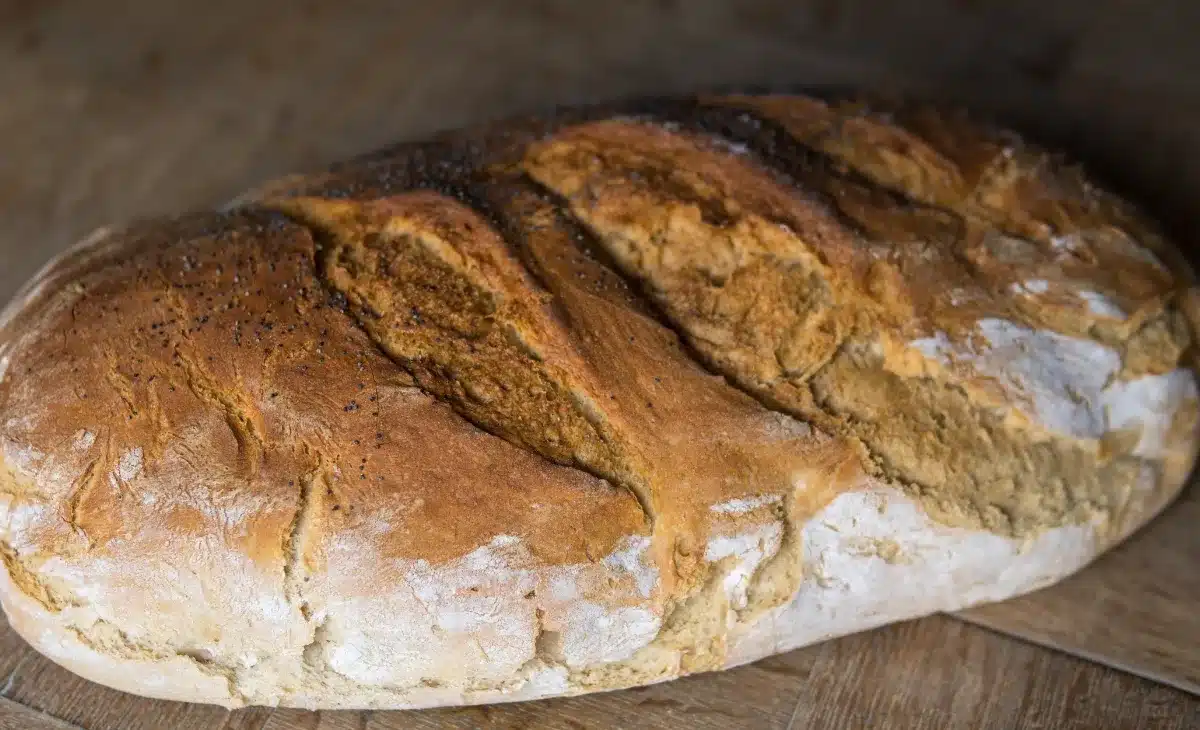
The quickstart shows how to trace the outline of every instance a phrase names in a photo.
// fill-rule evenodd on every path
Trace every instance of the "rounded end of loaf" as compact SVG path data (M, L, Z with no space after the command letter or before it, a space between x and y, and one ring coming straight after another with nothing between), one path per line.
M325 708L404 708L514 701L636 686L730 666L885 623L1012 597L1057 582L1143 526L1178 494L1195 464L1199 421L1194 370L1196 288L1175 250L1129 206L1020 138L935 110L778 96L708 98L475 129L262 187L225 209L98 233L47 267L0 316L0 599L16 630L41 652L90 680L145 696L235 706L254 704Z

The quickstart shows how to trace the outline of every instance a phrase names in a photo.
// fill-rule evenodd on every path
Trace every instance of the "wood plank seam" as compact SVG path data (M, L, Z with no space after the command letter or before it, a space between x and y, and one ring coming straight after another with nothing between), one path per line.
M795 724L797 719L801 704L804 700L803 694L802 696L798 696L792 712L786 725L785 730L793 730Z
M68 11L75 5L87 10L87 4L69 0L61 4L39 5L29 21L17 19L6 30L25 32L26 27L42 51L23 56L19 62L13 62L17 80L28 65L34 104L14 84L7 95L17 113L5 116L6 139L28 139L17 124L8 120L39 119L39 127L46 135L37 145L26 145L34 153L39 164L44 159L48 167L44 182L29 183L40 175L29 175L30 165L12 166L21 172L9 186L0 180L0 188L5 188L5 209L23 211L7 219L3 244L11 240L22 246L37 231L38 240L60 240L71 236L67 228L87 228L87 222L100 223L98 211L105 211L107 217L142 206L164 208L176 201L209 195L220 197L218 187L231 193L240 185L229 180L256 176L235 167L235 172L222 168L216 172L202 162L212 152L204 147L206 142L221 143L224 156L236 159L238 146L248 142L257 143L260 149L239 155L257 166L255 170L291 165L310 153L305 145L312 145L316 151L311 155L336 157L335 151L352 145L344 139L350 130L400 129L411 135L413 109L446 109L462 118L508 103L509 96L525 104L534 93L522 85L515 92L500 82L512 78L520 78L522 63L527 69L553 60L539 57L540 49L515 54L502 25L486 35L471 35L474 45L460 41L456 44L440 43L455 52L439 62L437 83L416 84L404 103L391 105L404 111L402 114L379 112L380 100L392 98L398 77L404 79L406 55L396 54L388 63L363 65L362 86L339 106L326 98L317 104L318 93L307 90L289 90L280 77L280 59L288 47L274 38L291 39L288 22L279 23L283 28L267 32L255 27L255 20L214 13L213 18L222 18L219 33L205 27L189 28L187 32L210 40L195 45L171 38L170 33L152 34L155 47L145 48L138 34L107 36L120 43L104 43L98 51L91 43L70 43L72 26L81 22ZM1187 36L1176 32L1158 41L1155 54L1132 55L1133 41L1151 37L1124 23L1101 21L1104 18L1117 21L1123 15L1126 3L1105 1L1096 4L1063 3L1053 15L1071 15L1076 20L1086 12L1088 27L1102 29L1095 40L1084 37L1077 24L1069 32L1059 28L1049 14L1028 13L1028 28L1024 34L994 33L990 23L978 23L978 17L960 13L963 22L955 24L946 19L946 27L955 29L955 49L977 45L963 40L957 28L963 26L962 33L989 31L979 37L989 52L965 59L969 72L1000 73L993 60L1006 62L1016 57L1024 66L1032 52L1035 57L1047 40L1059 40L1060 33L1071 35L1071 69L1052 87L1018 88L1014 76L992 76L997 81L996 100L991 100L991 84L979 85L979 93L963 87L963 69L942 74L946 66L942 53L928 53L924 45L911 42L904 37L909 34L895 32L891 26L902 27L896 18L887 18L886 13L862 13L887 19L887 42L881 42L871 29L883 24L867 27L847 27L846 10L841 10L840 42L856 48L853 52L838 53L865 65L863 47L880 67L919 78L927 72L931 86L944 82L957 90L955 93L986 99L990 105L1015 108L1017 103L1011 99L1053 101L1048 109L1030 116L1055 118L1055 112L1063 112L1054 124L1073 131L1078 123L1079 135L1097 149L1113 143L1112 155L1144 181L1155 181L1150 187L1156 195L1171 198L1182 213L1187 209L1189 183L1200 180L1186 169L1179 172L1182 179L1159 174L1174 169L1173 161L1188 158L1187 148L1194 148L1200 137L1192 133L1200 125L1191 125L1185 120L1197 118L1195 104L1188 101L1197 98L1194 87L1175 86L1176 95L1161 87L1162 78L1172 79L1168 61L1185 57L1185 45L1178 40ZM647 82L688 85L694 78L676 75L674 59L668 67L650 72L648 58L657 65L663 61L655 55L638 56L636 46L618 46L607 38L598 48L604 49L601 57L579 65L578 60L570 59L550 81L538 86L539 99L573 91L574 84L588 83L613 93L614 86ZM743 48L730 42L734 38L743 43L743 39L770 36L761 42L789 51L794 47L794 34L810 31L796 19L806 17L798 11L801 2L789 11L751 10L759 16L756 26L743 31L737 22L729 22L723 36L697 35L707 42L691 41L680 44L679 58L699 70L706 68L698 59L687 56L702 46L705 54L717 57L714 67L735 69L732 74L752 76L750 67L723 57L726 48ZM1021 634L1020 624L987 623L974 616L952 616L966 623L1037 647L1044 647L1109 668L1122 675L1148 676L1129 671L1129 667L1112 664L1129 658L1123 654L1103 653L1125 648L1098 643L1102 637L1080 631L1084 643L1070 644L1073 634L1061 634L1059 639L1044 633L1041 642ZM292 71L302 78L322 67L344 73L369 52L377 56L383 51L366 42L374 37L328 15L321 16L322 34L338 49L338 39L353 38L365 51L347 57L323 49L324 55L313 54L316 66L304 66L302 61ZM171 122L172 102L179 103L186 97L189 117L204 117L195 110L213 112L213 101L218 100L217 113L228 114L227 122L232 133L210 134L199 127ZM481 76L471 67L479 62L469 57L472 48L485 48L488 54L497 54L496 47L507 50L500 57L513 57L514 69L505 68L494 77L482 75L483 82L464 83L463 79ZM279 134L276 140L253 139L251 133L272 128L263 120L273 104L286 104L292 126L288 134ZM809 73L802 62L773 49L770 54L760 53L769 67L786 69L788 75ZM16 657L17 666L7 676L0 675L0 688L20 692L20 679L28 676L33 662L22 665L23 657ZM0 257L12 270L0 273L0 291L7 282L24 276L17 273L35 264L21 264L21 255L7 251ZM560 16L557 26L538 27L541 37L560 37L571 32L570 23L582 20L578 15ZM223 36L229 43L229 63L214 63L209 57L211 39ZM77 142L70 143L78 128L63 132L46 121L90 118ZM797 730L809 724L804 720L811 705L798 700L785 727ZM605 36L607 29L620 27L597 18L587 18L590 32ZM122 159L119 144L125 133L143 141ZM73 92L88 92L80 97L79 107L66 114L56 113ZM623 60L619 67L621 77L635 80L610 82L617 47ZM525 30L513 36L523 43L533 34L524 19L511 22ZM1111 566L1092 566L1113 576L1105 580L1118 584L1123 574ZM156 60L146 71L138 71L138 53ZM1070 604L1067 600L1045 602L1043 610L1062 610ZM262 96L256 102L237 97L247 86ZM640 30L661 21L642 17L643 23L620 23ZM442 122L419 116L415 123L422 127L440 126ZM192 156L173 156L170 150L182 148L201 150ZM228 80L231 70L252 79L254 84L241 84L245 79ZM313 24L300 13L284 21ZM196 88L179 83L175 74L182 73ZM1178 633L1180 650L1194 644ZM439 27L420 28L423 35L435 35ZM1178 686L1149 676L1155 686ZM104 157L88 157L88 150L104 151ZM178 26L158 19L164 31ZM1187 543L1172 549L1187 556ZM268 718L286 716L286 711L271 711ZM112 180L120 173L127 182L113 185ZM25 221L21 215L30 217L24 226L10 223L7 220ZM107 196L109 190L126 191L123 196ZM759 42L744 45L759 54ZM1080 649L1101 652L1090 659ZM236 721L227 717L222 727L236 726ZM56 199L43 207L39 196ZM174 170L189 169L189 175L175 175ZM665 33L672 27L653 28L655 33ZM168 143L155 150L155 138ZM509 12L520 15L523 2ZM413 19L414 26L426 21L424 16ZM266 109L254 118L248 110ZM1175 27L1170 23L1159 23L1165 31ZM1144 109L1155 108L1159 113L1146 115ZM1025 626L1046 627L1036 620ZM460 99L479 99L472 106ZM242 63L251 48L253 59ZM241 34L234 32L239 26L249 29ZM127 92L134 103L123 103ZM1028 606L1035 610L1039 604L1031 600ZM392 70L381 77L380 67ZM319 109L336 109L336 113L324 113ZM818 63L817 76L826 73ZM119 115L113 109L132 109ZM472 77L455 69L467 68ZM1079 13L1063 9L1078 6ZM1153 671L1153 667L1141 666L1141 671ZM855 78L867 71L854 70ZM79 723L92 728L90 720ZM859 3L841 3L848 8ZM1186 3L1171 3L1185 9ZM1137 600L1159 600L1149 596ZM690 27L688 33L702 33ZM158 165L164 159L172 165ZM1086 125L1080 123L1095 115ZM622 35L638 38L626 31ZM1111 99L1120 99L1120 104Z
M59 726L65 730L86 730L86 728L67 721L43 711L25 704L8 699L4 697L0 697L0 702L6 703L24 708L45 718L51 723Z
M1099 652L1093 652L1081 646L1059 646L1050 641L1046 641L1008 629L1001 625L967 616L955 614L944 614L951 618L982 629L1034 646L1087 662L1131 676L1146 680L1159 685L1179 690L1194 696L1200 697L1200 686L1166 675L1145 671L1135 665L1121 663Z
M1180 686L1173 682L1165 681L1160 677L1150 676L1078 651L1074 646L1069 650L1063 650L1044 642L1040 642L1018 634L977 621L951 614L941 614L967 626L1022 644L1043 649L1066 657L1080 660L1101 668L1109 669L1123 675L1140 678L1161 686L1180 689L1194 696L1200 695L1193 687ZM64 727L86 729L43 709L12 699L8 697L16 680L29 660L39 655L31 651L20 659L8 675L0 689L0 695L8 702L28 708L32 711L61 723ZM806 697L800 696L796 701L783 730L794 730ZM267 727L278 708L268 708L268 712L257 728ZM218 730L226 730L234 719L234 715L227 715Z
M8 697L19 671L29 659L35 655L33 651L28 651L18 662L13 668L5 680L3 685L0 689L0 697Z
M261 730L266 727L270 722L275 713L278 708L271 706L259 725L252 730ZM235 715L231 713L226 716L226 718L218 730L226 730L234 719Z

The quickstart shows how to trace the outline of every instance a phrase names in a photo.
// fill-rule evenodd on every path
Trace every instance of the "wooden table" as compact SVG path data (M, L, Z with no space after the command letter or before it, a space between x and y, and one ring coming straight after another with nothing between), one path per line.
M1058 3L969 0L909 4L862 0L587 2L296 2L289 0L124 0L120 2L0 0L0 298L5 298L45 259L98 224L220 202L253 182L440 128L554 103L743 83L872 83L944 92L1066 140L1149 202L1188 242L1200 229L1192 202L1200 191L1200 84L1189 71L1200 65L1192 34L1200 24L1200 3L1158 2L1151 11L1121 0ZM78 679L28 649L0 620L0 730L136 730L141 728L255 730L371 728L1009 728L1200 728L1200 494L1194 489L1149 528L1072 580L1029 597L955 616L936 616L804 649L726 673L694 677L645 689L529 704L426 712L316 713L258 708L235 712L130 697Z

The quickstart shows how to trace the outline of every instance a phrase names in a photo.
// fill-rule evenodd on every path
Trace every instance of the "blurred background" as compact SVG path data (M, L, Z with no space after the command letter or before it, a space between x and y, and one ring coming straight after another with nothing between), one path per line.
M1187 217L1200 178L1200 138L1200 47L1193 38L1200 25L1200 3L1180 0L1146 3L1136 0L778 0L430 1L197 0L0 0L0 250L8 254L0 273L0 295L6 296L50 254L102 222L220 202L263 177L310 167L425 132L554 104L743 84L865 84L937 94L1000 114L1086 155L1189 234L1197 227Z
M1200 227L1200 43L1200 2L1121 0L558 0L341 0L0 0L0 300L6 300L43 262L99 225L221 203L268 177L308 169L428 132L561 104L738 86L859 85L945 98L994 115L1072 152L1163 220L1188 251ZM254 709L236 712L142 700L92 686L35 655L0 621L0 729L322 730L457 727L900 727L1200 727L1200 572L1194 569L1200 550L1200 497L1194 488L1152 527L1078 576L1047 591L955 618L933 617L789 653L742 669L626 692L527 705L420 713L303 713Z

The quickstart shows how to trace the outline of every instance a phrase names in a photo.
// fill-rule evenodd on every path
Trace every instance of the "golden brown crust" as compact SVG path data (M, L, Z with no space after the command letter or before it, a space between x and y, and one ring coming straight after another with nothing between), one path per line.
M935 108L781 96L735 96L576 110L466 130L262 186L222 213L200 214L103 234L43 272L0 321L0 552L22 625L69 633L92 655L79 669L93 677L106 658L180 664L179 697L211 700L211 678L228 679L228 701L436 703L490 699L524 681L536 695L628 685L723 666L803 637L846 630L829 608L803 615L818 628L774 628L751 649L730 647L806 602L806 549L852 500L882 493L930 521L897 540L954 540L981 565L1002 572L1013 545L1044 544L995 590L1006 596L1062 574L1143 522L1176 492L1192 466L1199 416L1192 372L1197 290L1175 251L1127 205L1025 141ZM1075 550L1056 572L1038 567L1066 534ZM480 655L451 666L445 657L478 646ZM479 615L526 638L504 640ZM965 588L928 609L968 599ZM188 633L191 616L212 640ZM537 690L533 676L565 683ZM394 628L387 611L409 611Z
M906 485L944 519L1020 535L1115 508L1112 484L1139 482L1145 466L1135 451L1139 437L1095 445L1102 433L1066 433L1062 439L1036 424L1035 403L1012 405L1021 396L976 368L929 362L911 346L937 337L969 348L980 327L999 324L1028 341L1046 331L1122 352L1121 378L1170 372L1191 343L1185 320L1174 304L1189 282L1186 269L1179 280L1147 250L1136 245L1100 196L1096 215L1081 200L1064 195L1059 205L1027 205L1018 193L1038 184L1043 204L1051 189L1033 153L976 133L974 139L951 124L936 126L926 114L915 118L936 128L938 146L923 143L909 131L850 107L839 115L815 99L715 100L765 110L769 119L783 119L785 131L854 169L861 179L806 160L780 168L810 187L789 189L751 156L714 146L709 139L637 121L599 121L569 128L532 146L523 165L534 179L563 198L573 214L595 233L627 274L637 279L688 340L713 366L759 397L859 443L871 471ZM1004 175L994 172L1012 158L1022 162ZM1059 345L1048 334L1044 350Z
M480 433L421 392L348 319L342 304L314 274L314 244L307 231L279 218L260 214L217 217L189 226L168 226L157 239L135 233L128 258L90 272L43 303L39 322L30 323L2 387L5 413L26 414L8 421L5 438L53 459L57 472L82 474L70 484L60 549L97 549L146 520L161 519L175 532L211 529L180 491L190 484L205 484L200 501L252 499L256 531L265 527L268 508L280 510L273 537L252 537L264 560L277 561L303 481L325 482L324 505L341 524L384 498L408 515L405 530L394 532L389 554L440 560L461 555L513 524L531 502L544 501L546 521L525 521L530 538L557 561L579 560L590 550L606 553L618 537L639 525L636 506L593 478L553 466L502 440ZM137 493L121 484L121 459L141 450ZM599 530L580 531L574 519L555 524L554 510L564 515L596 514ZM487 481L488 494L468 494L445 487ZM448 462L446 446L462 444ZM539 528L553 531L537 540Z

